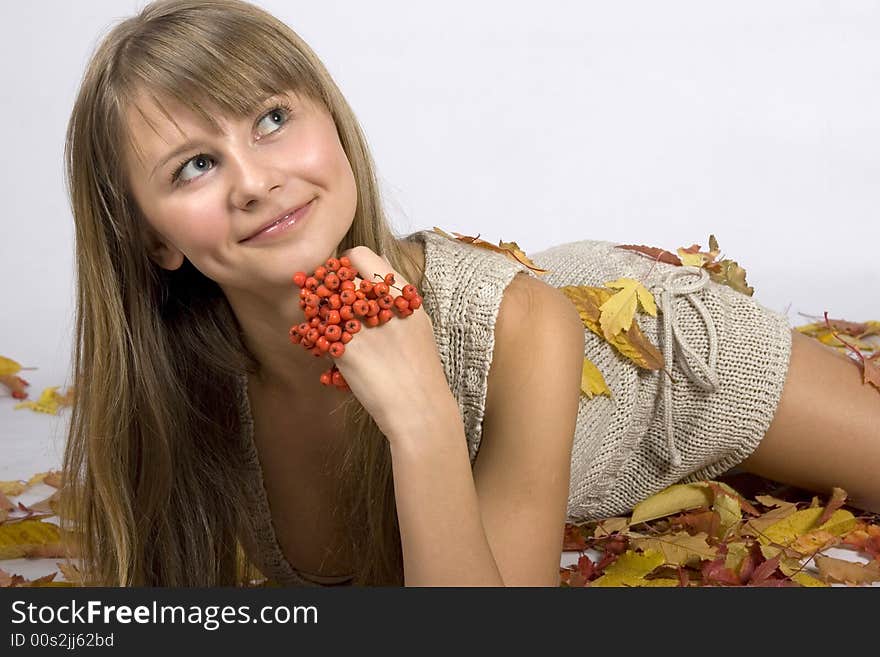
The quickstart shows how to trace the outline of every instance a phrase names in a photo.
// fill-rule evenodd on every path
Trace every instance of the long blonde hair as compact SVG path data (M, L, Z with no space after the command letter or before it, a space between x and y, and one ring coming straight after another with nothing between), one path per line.
M98 44L85 71L66 131L65 165L76 236L76 307L73 364L76 395L63 462L65 493L60 514L87 586L246 586L261 575L243 548L254 540L253 511L246 503L245 461L235 384L242 372L257 373L260 365L244 344L239 323L219 286L187 262L177 271L162 270L148 258L143 221L125 176L126 110L134 107L137 90L147 90L160 107L159 98L173 98L215 126L211 110L237 119L255 111L262 96L288 89L320 102L332 115L356 180L358 199L353 222L338 251L362 244L387 258L393 267L421 289L425 281L417 264L396 240L383 211L371 153L353 112L318 57L292 29L262 9L238 0L174 0L149 3L139 14L117 23ZM402 557L388 442L370 416L353 397L344 408L346 435L356 436L345 456L337 508L346 513L352 555L357 585L402 585Z

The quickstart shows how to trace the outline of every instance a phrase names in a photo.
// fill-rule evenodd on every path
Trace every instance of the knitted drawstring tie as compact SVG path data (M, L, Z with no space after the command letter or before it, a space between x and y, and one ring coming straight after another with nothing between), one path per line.
M708 273L704 268L692 266L680 266L670 271L661 284L653 286L650 290L655 294L660 293L660 306L663 317L663 354L667 371L671 374L673 367L673 335L681 357L681 366L689 378L705 391L714 392L719 391L720 383L716 370L718 338L714 323L708 311L696 292L704 288L710 278ZM700 314L707 328L709 347L708 364L704 363L696 352L689 345L680 331L674 309L674 297L678 295L684 295ZM680 454L674 444L671 383L666 373L661 373L661 383L665 416L665 426L669 453L672 464L677 467L682 463ZM694 362L705 376L707 380L702 379L691 368L690 361ZM681 279L690 274L699 274L699 280L688 282Z

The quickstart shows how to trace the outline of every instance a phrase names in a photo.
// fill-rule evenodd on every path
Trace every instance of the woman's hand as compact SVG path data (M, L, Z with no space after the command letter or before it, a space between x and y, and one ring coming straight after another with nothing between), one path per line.
M350 389L389 441L418 433L426 422L447 421L453 412L460 419L457 402L449 388L434 338L431 320L423 305L407 317L401 319L393 309L394 317L384 324L369 327L364 324L347 344L341 357L333 359ZM341 253L337 257L347 256L359 275L354 280L357 289L361 280L380 282L388 272L393 273L395 282L390 292L395 298L409 281L391 267L388 261L365 246L358 246Z

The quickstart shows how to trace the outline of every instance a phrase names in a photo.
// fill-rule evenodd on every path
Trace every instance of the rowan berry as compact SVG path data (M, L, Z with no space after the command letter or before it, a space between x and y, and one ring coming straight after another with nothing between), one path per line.
M334 385L338 386L345 385L345 381L342 373L338 369L334 369L331 375L331 380Z
M320 282L317 278L313 276L308 276L305 282L305 287L312 292L316 290Z
M343 330L341 334L341 336L340 341L344 344L348 344L346 343L350 342L353 337L353 335L349 332L345 330Z
M320 374L320 383L324 385L328 386L332 384L332 379L331 375L329 371L326 371Z
M417 295L409 300L410 310L417 310L422 304L422 296Z
M408 300L417 294L416 288L411 284L406 284L402 289L402 294L404 298Z
M325 265L328 270L335 272L337 272L341 265L339 259L332 257L327 259Z
M299 271L294 274L293 279L294 284L301 288L304 287L307 276L304 272Z
M318 308L311 306L307 306L304 310L305 317L308 319L311 319L316 317L318 313Z
M399 296L394 299L394 305L398 310L409 309L409 301L402 296Z
M388 293L390 289L390 286L384 282L374 283L372 290L373 289L377 298L382 296Z
M384 281L389 287L393 285L395 281L395 278L393 273L389 273L384 276Z
M369 310L367 314L368 317L372 317L377 315L380 310L378 303L373 298L367 301L369 306Z
M314 271L314 277L320 281L324 281L323 280L327 272L327 268L322 265L317 267Z
M352 310L355 315L359 317L363 317L368 315L370 309L368 300L362 299L358 299L352 306Z
M345 351L345 347L342 342L336 341L331 344L329 348L329 352L330 356L334 358L338 358L342 356Z
M344 305L339 309L340 317L343 322L353 318L354 314L350 305Z
M341 320L340 313L336 310L329 310L326 320L329 325L338 324L342 321Z
M379 320L379 324L385 324L393 318L393 312L389 309L381 309L377 315Z
M380 309L390 309L394 304L394 299L391 294L384 294L376 300L377 304L379 305Z
M335 310L339 310L343 304L342 300L340 295L333 293L328 299L328 303L330 308Z
M349 334L353 335L361 330L361 322L357 319L352 319L345 322L344 327L343 326L345 332L346 330Z
M331 324L327 326L324 335L328 341L332 343L337 341L341 339L342 328L337 324Z
M334 291L339 290L340 280L336 273L330 271L325 277L323 283L329 290Z
M351 265L350 259L346 256L341 256L339 259L341 265L350 269Z

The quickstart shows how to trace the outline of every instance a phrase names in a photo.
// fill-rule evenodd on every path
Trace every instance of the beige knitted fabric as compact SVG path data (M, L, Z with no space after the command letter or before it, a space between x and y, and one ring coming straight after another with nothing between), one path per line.
M704 269L658 263L606 241L588 240L566 243L529 256L535 264L551 272L540 276L503 255L457 242L425 229L409 236L425 246L425 282L421 290L450 389L460 405L472 467L480 447L488 377L494 346L494 326L504 289L519 271L557 287L568 285L601 286L620 277L638 278L654 294L659 310L657 318L638 311L635 319L648 340L662 350L673 382L663 373L640 369L585 327L585 354L601 371L613 396L581 397L572 453L567 521L573 522L627 513L636 503L672 484L710 478L731 469L753 452L768 428L781 396L791 349L791 330L786 316L762 306L755 299L710 280ZM286 563L275 538L254 449L256 514L263 519L259 548L270 577L284 585L309 585ZM244 393L242 412L244 431L251 444L252 424Z

